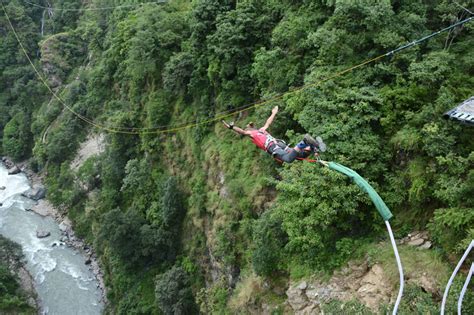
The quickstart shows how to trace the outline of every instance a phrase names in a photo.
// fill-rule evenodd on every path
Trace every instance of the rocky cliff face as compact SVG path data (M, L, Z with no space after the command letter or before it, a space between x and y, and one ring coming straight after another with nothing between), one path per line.
M322 305L332 300L338 300L342 302L347 302L356 299L376 313L382 304L394 304L398 291L398 284L394 283L393 278L386 270L386 266L380 263L371 264L367 258L360 262L350 261L347 266L335 272L329 281L325 282L315 279L296 282L291 282L286 292L287 299L286 303L290 312L298 315L315 314L320 313ZM413 272L411 267L405 270L405 283L413 285L435 296L441 296L440 287L436 279L436 275L428 271L422 272ZM431 245L426 232L413 232L397 242L423 251L428 249Z

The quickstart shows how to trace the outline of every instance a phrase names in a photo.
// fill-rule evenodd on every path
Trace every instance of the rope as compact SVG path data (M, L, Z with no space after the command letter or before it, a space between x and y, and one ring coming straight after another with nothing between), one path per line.
M123 5L106 7L89 8L75 9L69 9L65 8L57 9L53 7L48 7L33 3L26 0L23 0L25 3L30 5L31 6L54 11L67 11L71 12L94 11L109 10L127 8L132 8L140 6L144 4L151 3L158 3L158 4L167 2L166 0L152 1L148 2L144 2L136 4Z
M393 310L392 314L395 315L397 314L398 308L403 294L404 286L404 277L403 270L400 257L398 251L396 244L390 224L388 220L385 221L385 222L390 238L393 249L396 259L398 270L399 271L400 285L398 294Z
M462 289L461 293L459 297L457 306L458 314L459 315L461 315L462 304L463 302L464 296L466 292L472 276L474 271L474 263L472 263L471 266L470 270L467 277Z
M443 296L441 307L441 315L444 315L445 311L445 306L449 291L449 290L456 275L469 253L474 246L474 241L473 239L463 255L461 259L458 263L449 280L445 289Z
M133 135L142 134L151 134L172 133L194 127L205 125L231 116L248 110L254 108L260 107L289 95L295 94L308 89L308 88L317 86L327 81L334 79L347 73L383 58L383 57L390 56L400 51L418 44L441 33L463 24L470 22L474 17L467 18L443 29L395 49L389 52L367 60L341 71L337 72L333 75L319 80L313 83L305 85L288 92L282 93L266 100L263 100L243 106L239 109L235 109L218 113L212 118L176 126L175 127L161 126L146 128L112 127L106 126L95 122L88 118L76 112L61 99L51 88L37 69L28 55L7 13L2 1L0 1L1 6L9 25L25 56L41 81L55 98L67 109L74 115L85 122L97 128L113 133L129 134Z
M396 315L402 298L404 287L404 278L403 269L395 240L389 220L392 216L390 211L373 187L369 184L359 175L351 169L337 163L324 161L318 158L317 162L331 169L339 172L351 178L362 190L366 192L383 218L387 228L397 264L400 280L400 285L399 290L392 314Z

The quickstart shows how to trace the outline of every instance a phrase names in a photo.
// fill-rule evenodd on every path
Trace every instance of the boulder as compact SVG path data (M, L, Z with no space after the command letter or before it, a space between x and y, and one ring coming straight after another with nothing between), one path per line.
M0 186L0 190L5 190L7 188L4 186Z
M31 190L21 195L23 195L23 196L31 199L37 201L41 199L45 198L46 194L46 188L42 186L39 186L39 187L31 189Z
M294 311L299 311L307 307L310 303L307 298L305 294L299 289L295 287L291 287L287 290L286 294L288 298L288 302L291 307Z
M14 166L15 166L14 162L9 159L6 157L2 157L2 161L7 169L9 169L13 167Z
M426 242L418 248L423 249L428 249L432 247L432 243L430 241L426 241Z
M21 172L21 169L17 166L13 166L12 168L8 170L8 175L15 175Z
M418 246L424 243L424 239L420 238L415 238L417 239L413 239L407 243L408 245L413 246Z
M304 281L300 283L297 287L299 290L306 290L308 286L307 282L305 281Z
M36 233L37 238L45 238L50 236L50 232L47 231L37 230Z

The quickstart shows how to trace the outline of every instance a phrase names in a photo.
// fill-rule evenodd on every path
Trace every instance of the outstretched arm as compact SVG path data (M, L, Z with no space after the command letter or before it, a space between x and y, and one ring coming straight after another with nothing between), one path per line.
M278 106L276 106L272 109L272 113L271 115L267 120L265 124L260 130L265 131L272 123L278 111Z
M230 124L222 120L222 122L226 128L230 129L237 133L237 134L250 136L250 132L242 129L237 126L234 126L233 122L230 123Z

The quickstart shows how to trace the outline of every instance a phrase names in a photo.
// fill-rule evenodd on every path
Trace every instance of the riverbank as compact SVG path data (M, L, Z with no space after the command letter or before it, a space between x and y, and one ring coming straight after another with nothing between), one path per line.
M5 238L0 235L0 272L6 268L10 274L3 274L0 280L0 282L7 291L2 290L2 294L0 297L0 312L15 310L25 314L33 314L35 310L39 310L39 303L37 294L34 285L34 281L32 277L25 267L25 263L23 259L23 255L19 245ZM2 309L2 298L10 299L6 309ZM12 294L15 299L12 303Z
M77 237L73 229L73 225L71 221L67 216L67 212L63 213L57 209L46 199L38 199L35 205L27 209L41 216L53 218L57 223L61 232L61 237L59 243L53 243L53 246L59 246L64 245L74 249L81 253L85 258L85 263L93 274L98 284L97 286L101 292L101 302L103 302L106 306L108 302L106 295L106 289L103 274L100 267L97 255L91 246L85 243L83 239ZM5 157L1 160L8 169L14 169L16 166L20 171L24 173L29 181L32 188L31 191L34 191L44 186L44 174L33 172L28 166L28 161L16 163Z

